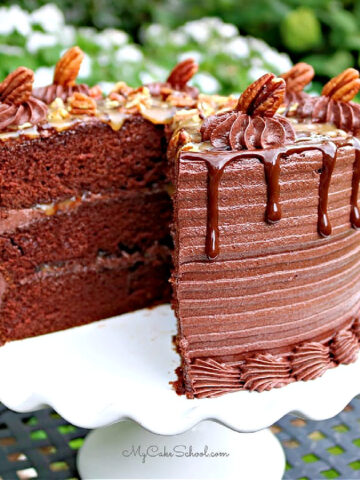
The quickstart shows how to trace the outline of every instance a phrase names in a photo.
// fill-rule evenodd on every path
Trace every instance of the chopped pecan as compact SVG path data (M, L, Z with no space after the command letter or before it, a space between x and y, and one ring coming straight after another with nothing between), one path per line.
M89 91L89 96L95 99L101 99L103 95L102 96L102 91L100 86L98 85L94 85L96 86L91 87Z
M190 96L186 94L179 95L175 94L171 94L166 99L168 103L172 106L184 108L185 107L194 107L196 104L196 100L194 99Z
M55 69L53 83L57 85L68 86L74 85L79 72L82 61L84 57L84 53L82 51L79 47L76 46L69 49L60 59L57 63Z
M236 110L251 116L259 115L260 116L272 117L283 103L286 87L285 81L281 78L277 78L274 74L269 73L264 75L247 87L240 97L237 105Z
M336 101L348 102L353 99L360 89L360 84L359 73L356 69L348 68L325 84L322 91L322 95L330 98Z
M306 85L310 83L314 76L314 70L312 66L308 64L303 62L299 62L293 66L290 70L279 76L284 79L286 83L286 89L288 93L297 93L302 91Z
M79 92L75 92L71 98L70 96L69 103L69 111L74 115L96 115L96 103L94 99L85 94Z
M13 72L8 75L0 85L0 101L4 103L10 104L19 105L25 102L30 98L32 91L32 87L34 79L34 75L31 69L23 67L19 67Z
M190 58L177 64L171 72L167 79L167 81L174 89L181 90L185 88L188 82L195 74L198 70L198 66L194 59Z
M134 92L134 88L133 88L129 86L124 82L119 82L117 83L116 83L113 89L110 94L110 95L114 93L114 94L118 94L126 98L131 94Z

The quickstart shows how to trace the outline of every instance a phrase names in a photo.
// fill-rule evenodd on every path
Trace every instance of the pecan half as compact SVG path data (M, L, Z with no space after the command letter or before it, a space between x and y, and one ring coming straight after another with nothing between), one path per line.
M299 62L293 66L290 70L279 76L284 79L286 83L286 89L288 93L297 93L302 91L306 85L310 83L314 76L314 70L312 66L308 64L303 62Z
M359 73L356 69L348 68L325 84L322 90L322 95L330 98L336 101L340 101L347 102L353 99L355 95L359 92L360 88L360 84Z
M69 111L74 115L96 115L96 103L94 99L85 94L79 92L75 92L71 98L70 96L69 103Z
M84 53L79 47L75 46L66 51L57 63L55 69L53 83L57 85L68 86L74 85L79 72L82 61L84 57Z
M34 79L34 75L33 71L27 68L23 67L18 67L15 71L9 74L0 85L0 101L4 103L9 104L19 105L25 102L30 98L32 91L32 87Z
M277 78L274 74L269 73L264 75L247 87L240 97L237 105L236 110L251 116L259 115L260 116L272 117L283 103L286 87L285 81L281 78Z
M193 77L198 70L198 66L194 59L190 58L177 64L171 72L166 81L175 89L181 90L184 89L189 80Z

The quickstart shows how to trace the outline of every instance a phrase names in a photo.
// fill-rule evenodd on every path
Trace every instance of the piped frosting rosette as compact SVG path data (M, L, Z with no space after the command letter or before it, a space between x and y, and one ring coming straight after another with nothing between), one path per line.
M34 79L34 75L32 71L24 67L18 67L15 71L8 75L0 85L0 131L7 129L9 127L15 127L29 123L33 125L39 124L46 120L47 112L47 106L40 100L32 96L32 87Z
M285 88L285 81L271 73L264 75L248 87L239 98L236 108L232 111L211 116L206 119L202 125L201 129L202 141L209 141L216 149L239 150L248 150L273 148L294 142L295 134L290 122L285 118L275 113L284 102Z
M79 47L75 46L65 52L56 65L52 84L34 89L33 95L47 104L51 104L56 98L60 98L64 101L73 96L74 93L80 93L88 95L90 90L87 84L75 84L84 56L83 52Z
M314 76L314 70L312 66L304 62L300 62L295 64L291 69L279 76L284 79L286 84L286 90L285 94L284 103L285 107L287 107L287 112L290 112L291 106L299 103L305 100L309 95L303 91L306 86L311 82Z
M359 72L352 68L348 68L340 74L332 79L323 87L321 96L317 97L307 97L302 99L297 108L295 114L300 120L310 119L315 123L330 123L339 128L356 135L360 132L360 105L351 101L360 90L360 85Z

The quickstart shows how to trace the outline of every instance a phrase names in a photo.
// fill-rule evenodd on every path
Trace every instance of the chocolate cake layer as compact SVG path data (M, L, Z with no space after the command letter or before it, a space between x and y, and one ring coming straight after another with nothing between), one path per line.
M352 186L356 151L351 146L338 149L329 189L327 215L332 227L332 234L324 238L319 235L319 185L324 169L324 160L321 151L312 150L282 157L279 183L280 193L281 220L272 224L264 222L269 203L269 193L263 165L257 158L237 158L239 152L227 153L235 159L225 165L218 187L218 215L219 255L209 262L206 249L211 207L208 200L209 170L205 160L208 153L181 152L177 163L174 232L175 246L173 283L175 292L174 305L179 321L179 344L183 357L183 373L189 395L212 396L243 387L256 388L283 385L297 378L289 362L296 349L311 342L328 350L321 364L324 370L334 361L341 363L341 355L330 355L331 343L338 332L345 331L351 335L348 350L358 349L358 336L351 332L360 308L360 231L352 230L350 221ZM255 377L262 386L256 387Z
M54 331L90 322L169 300L170 247L169 225L171 212L165 155L164 127L153 124L138 114L130 115L115 114L116 124L101 117L71 118L69 122L47 124L25 134L20 131L2 135L0 141L0 254L1 262L0 343Z
M136 251L143 252L155 242L169 243L169 225L171 214L170 198L165 190L146 189L141 191L124 191L102 194L87 194L80 198L74 198L55 204L18 210L9 210L5 219L0 222L0 254L2 260L0 270L8 281L12 281L35 272L39 265L75 259L94 259L100 251L115 255L125 252L131 253Z
M43 265L37 273L25 277L11 285L3 285L5 280L1 279L2 298L0 342L19 339L65 329L159 303L167 302L170 297L170 289L168 281L169 271L169 247L154 244L142 253L138 252L131 254L126 252L118 256L107 256L101 255L92 261L74 260L57 264Z
M120 189L137 189L146 187L155 183L162 184L166 181L166 168L163 126L157 126L137 115L133 115L125 120L120 129L114 130L102 121L94 119L75 124L61 131L50 128L39 129L40 136L30 138L23 135L0 142L0 208L21 208L30 207L38 203L48 203L73 196L81 196L86 190L95 193Z

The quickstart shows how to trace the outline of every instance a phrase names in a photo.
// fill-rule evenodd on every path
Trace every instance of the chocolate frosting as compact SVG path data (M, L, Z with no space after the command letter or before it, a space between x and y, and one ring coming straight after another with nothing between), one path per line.
M202 141L210 141L215 148L223 149L240 150L246 149L248 150L263 149L277 147L294 142L295 138L295 133L289 121L278 115L271 117L252 116L239 112L231 112L220 115L215 115L207 118L201 127Z
M314 379L322 375L329 368L331 364L329 348L326 346L318 342L310 342L296 347L291 357L292 375L298 380L303 380L305 381Z
M211 116L205 119L201 127L202 141L210 141L214 148L225 150L252 150L279 147L295 142L295 133L289 121L285 118L274 114L283 102L285 91L285 80L276 78L274 74L265 74L246 89L240 97L235 110Z
M8 128L6 127L23 125L25 123L29 123L36 125L46 120L47 112L47 106L43 102L31 96L28 100L20 105L9 105L5 103L0 103L0 131Z
M295 116L302 120L309 119L315 123L329 123L356 136L360 131L360 106L351 101L360 89L359 71L351 68L345 70L337 76L333 78L324 86L320 97L304 97L300 102L295 112Z
M56 98L61 98L64 102L76 92L83 93L87 95L89 94L89 86L85 84L77 84L69 86L65 86L61 85L52 84L42 87L38 87L33 90L33 96L40 100L48 105L52 103Z
M240 373L239 369L228 365L222 364L210 358L211 359L196 359L194 363L191 367L191 373L194 380L193 384L194 392L198 398L211 397L215 397L241 389Z
M241 378L244 383L244 388L252 390L256 390L260 392L274 388L284 386L293 381L290 374L290 366L288 361L284 358L268 354L260 354L249 360L241 367Z
M340 332L336 335L331 345L331 351L334 357L334 359L337 363L348 364L355 362L357 358L359 348L359 344L358 339L355 335L351 330L345 330L347 331Z
M297 109L296 108L295 114L300 120L309 119L315 123L331 123L338 128L356 135L358 135L360 131L360 105L353 102L344 102L334 100L327 96L313 97L308 96L302 98Z
M47 106L42 102L32 96L32 87L34 79L34 75L32 71L24 67L20 67L8 75L0 85L0 131L10 127L14 127L28 123L35 125L45 121L47 114Z

